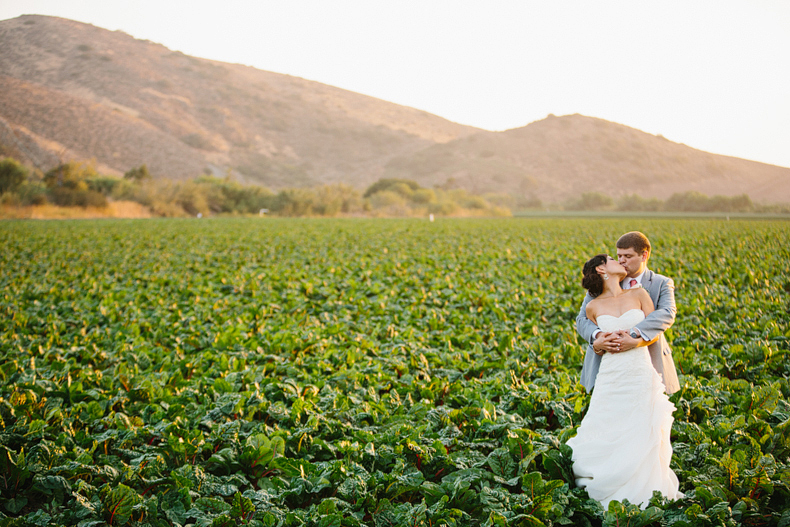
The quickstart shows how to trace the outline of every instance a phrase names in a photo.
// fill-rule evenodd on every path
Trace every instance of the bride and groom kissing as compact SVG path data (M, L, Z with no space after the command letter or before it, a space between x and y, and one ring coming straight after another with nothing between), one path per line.
M650 242L644 234L635 231L624 234L617 241L617 260L605 254L596 255L584 265L582 285L588 290L576 321L577 331L588 344L581 375L581 384L592 393L589 406L576 435L566 443L573 449L573 470L577 485L586 488L588 495L607 508L610 501L627 499L645 509L655 490L671 500L681 498L678 479L669 466L672 454L670 438L674 407L667 396L680 388L671 352L663 332L674 323L676 310L673 281L646 268L651 252Z

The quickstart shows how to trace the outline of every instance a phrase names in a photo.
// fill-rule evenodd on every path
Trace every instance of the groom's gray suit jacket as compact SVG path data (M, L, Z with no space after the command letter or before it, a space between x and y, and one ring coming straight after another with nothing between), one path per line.
M674 283L672 279L646 270L642 278L642 287L649 293L654 305L655 310L641 322L635 326L648 341L659 335L659 339L648 348L652 363L656 370L660 375L665 386L666 393L671 394L679 389L679 383L670 347L664 335L664 331L670 327L674 322L676 311L674 296ZM592 390L600 367L601 357L595 353L592 346L594 333L600 328L586 317L586 306L592 298L588 293L583 302L576 320L577 331L588 344L581 374L581 383L588 392Z

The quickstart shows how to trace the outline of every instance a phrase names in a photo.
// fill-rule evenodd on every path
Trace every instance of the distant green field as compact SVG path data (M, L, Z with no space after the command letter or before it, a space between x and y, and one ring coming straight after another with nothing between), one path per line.
M255 219L0 222L0 525L319 525L323 526L554 525L789 525L790 517L790 223L782 221L538 218L483 220ZM649 509L615 503L606 511L573 484L565 439L575 432L590 399L577 382L584 350L573 326L582 295L581 265L596 252L611 252L620 233L636 229L646 232L655 246L650 268L675 279L678 317L669 333L683 388L671 397L677 408L673 429L674 467L686 498L670 503L656 498Z

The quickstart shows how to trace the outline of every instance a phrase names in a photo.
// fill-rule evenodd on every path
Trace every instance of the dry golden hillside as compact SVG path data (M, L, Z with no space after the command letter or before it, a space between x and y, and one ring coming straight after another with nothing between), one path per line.
M341 181L363 187L381 176L384 164L394 157L479 131L423 112L311 81L234 64L228 64L190 57L148 41L137 40L126 34L60 18L29 15L0 22L0 141L6 153L22 154L41 169L58 159L96 159L101 167L118 174L145 162L155 177L186 178L208 171L224 175L230 167L242 180L277 187Z
M736 195L744 193L759 202L790 202L790 169L702 152L619 124L579 115L549 117L521 128L495 133L460 125L421 111L300 78L187 56L157 44L78 22L52 17L27 15L0 23L0 155L11 155L45 170L64 160L95 159L100 170L118 175L145 162L155 178L185 179L205 173L223 175L230 171L243 183L260 183L275 189L344 181L362 190L381 177L410 178L425 186L442 185L462 187L477 192L498 192L550 202L563 201L587 192L616 188L615 195L636 194L664 199L675 192L694 190L707 194Z
M450 184L481 192L505 192L522 196L534 196L548 203L573 198L584 192L607 192L614 187L614 197L633 194L664 199L676 192L695 191L708 195L732 195L748 194L752 199L763 202L790 202L790 169L704 152L619 124L580 115L552 116L524 127L499 133L483 132L440 145L435 145L415 154L396 158L387 165L388 177L404 177L417 174L415 178L436 185Z

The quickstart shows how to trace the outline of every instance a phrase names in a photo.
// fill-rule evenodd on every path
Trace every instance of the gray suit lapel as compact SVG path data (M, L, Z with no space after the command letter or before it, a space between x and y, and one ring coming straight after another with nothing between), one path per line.
M642 280L642 287L646 289L650 295L651 299L653 302L654 306L657 305L658 299L660 292L660 287L656 287L656 284L654 284L654 274L651 270L646 270Z

